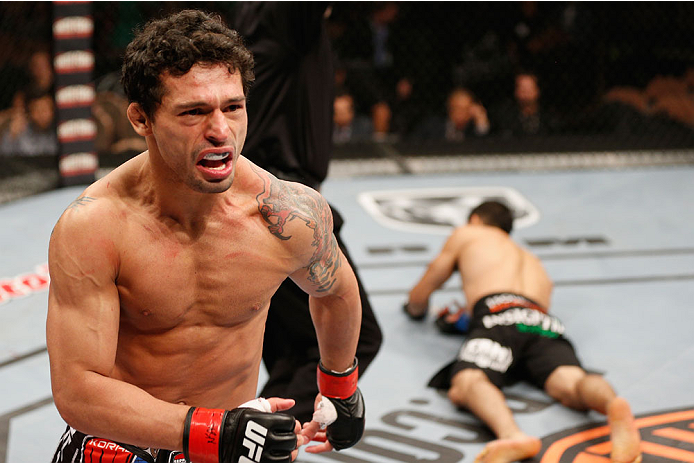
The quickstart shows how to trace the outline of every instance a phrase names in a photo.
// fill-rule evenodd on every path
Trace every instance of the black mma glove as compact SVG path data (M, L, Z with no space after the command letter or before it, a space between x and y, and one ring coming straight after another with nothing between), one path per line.
M285 413L268 413L249 408L236 408L232 410L210 409L191 407L186 417L183 438L183 452L187 462L198 463L262 463L291 462L291 453L296 449L295 418Z
M405 302L402 307L403 311L407 314L410 319L417 321L421 321L425 319L427 315L427 311L426 310L420 314L416 315L414 315L410 312L409 307L409 302Z
M319 390L322 396L330 400L337 412L337 419L331 424L327 426L326 433L327 439L334 449L339 450L351 447L357 443L363 435L365 423L365 409L363 397L357 386L358 374L358 362L356 357L353 366L347 371L340 373L325 369L319 361L317 373Z

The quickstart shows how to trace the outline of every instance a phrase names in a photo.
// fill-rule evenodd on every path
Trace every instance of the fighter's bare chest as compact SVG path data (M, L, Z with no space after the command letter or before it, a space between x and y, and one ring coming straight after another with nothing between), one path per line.
M192 319L199 323L232 324L253 316L266 307L273 293L291 270L286 261L276 254L282 252L275 238L269 234L238 233L234 236L221 232L208 232L193 239L174 234L156 235L141 232L132 243L124 248L122 253L117 284L123 315L156 326L160 324L173 324Z

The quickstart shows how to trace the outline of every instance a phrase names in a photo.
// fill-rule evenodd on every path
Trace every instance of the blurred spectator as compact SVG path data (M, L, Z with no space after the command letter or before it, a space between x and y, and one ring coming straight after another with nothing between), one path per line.
M643 86L615 86L606 91L597 105L577 116L573 129L585 134L607 134L620 136L625 139L647 137L660 143L664 142L669 146L687 147L694 143L694 100L690 87L687 83L688 72L681 77L663 76L655 76Z
M510 40L509 44L512 57L517 65L533 66L539 64L543 57L547 56L565 40L556 18L552 18L548 6L536 1L520 1L512 4L516 9L511 20Z
M475 88L478 96L483 97L488 101L499 104L499 88L504 85L513 72L513 67L510 55L507 48L497 32L493 30L480 31L478 36L471 38L460 46L461 51L452 66L452 72L455 84L461 86L470 86Z
M521 71L514 77L514 95L513 99L502 104L493 111L492 118L494 122L494 133L504 137L515 137L533 135L546 135L554 132L557 128L557 120L542 104L540 87L537 75L530 72Z
M352 96L345 93L341 93L336 96L334 101L333 122L333 142L338 144L356 141L361 141L370 140L372 133L372 127L371 122L368 117L357 115L355 111L354 100Z
M423 123L418 132L417 138L429 140L443 140L451 142L460 142L469 137L481 137L487 135L490 130L490 124L486 110L482 104L476 100L473 94L467 89L458 87L451 91L447 100L447 117L433 116Z
M694 130L694 82L694 68L689 68L682 77L657 75L651 79L644 89L630 86L616 87L609 90L604 97L606 103L615 103L637 111L641 116L657 118L665 118Z
M18 107L23 105L28 92L35 94L53 91L54 75L52 64L52 57L46 46L41 45L27 56L16 59L18 68L7 64L0 72L0 79L5 96L11 103L11 107L2 111L0 115L0 120L6 120Z
M558 108L570 114L596 96L598 75L596 49L597 40L590 2L553 2L521 1L510 3L511 22L505 32L509 54L514 66L534 70L543 83L543 90L552 95L561 95L562 101Z
M694 129L694 67L690 67L682 77L668 76L657 76L649 82L645 90L645 95L650 105L652 112L656 114L663 114L676 121Z
M55 106L51 93L38 89L33 89L23 97L17 96L9 118L0 125L0 151L4 155L55 155L58 151L58 145L55 124Z
M424 103L416 99L413 94L414 89L411 79L404 77L396 83L396 89L395 98L392 105L392 114L390 131L398 140L406 140L414 133L420 120Z
M126 156L131 156L139 153L147 149L145 139L135 132L126 115L128 101L124 94L119 80L120 76L118 72L113 72L101 78L96 86L96 94L92 109L92 115L96 124L97 131L95 141L96 150L100 154Z
M41 50L35 51L31 56L30 55L28 66L30 82L29 83L29 87L37 89L44 92L52 91L54 80L54 74L52 60L52 55L46 50Z
M0 109L4 110L11 107L16 92L21 91L26 92L34 79L30 74L30 66L31 56L38 50L45 51L49 58L48 62L50 66L50 45L52 38L52 2L0 2L0 90Z
M395 84L400 75L396 70L397 53L396 46L400 46L401 42L396 22L400 9L398 2L387 1L362 4L369 9L368 14L335 20L332 28L338 35L334 40L334 45L340 65L339 71L347 74L339 80L348 82L347 89L355 97L355 105L357 113L368 113L372 116L373 138L378 141L387 139L391 123Z
M373 105L371 109L372 129L373 129L372 138L373 140L378 142L383 141L387 141L389 137L390 128L392 116L392 111L390 105L384 101L380 101Z

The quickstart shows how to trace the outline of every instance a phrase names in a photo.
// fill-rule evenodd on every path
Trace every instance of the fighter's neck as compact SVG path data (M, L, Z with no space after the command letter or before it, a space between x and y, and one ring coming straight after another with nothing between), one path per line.
M192 232L199 227L204 227L208 220L214 216L214 211L224 207L234 207L230 199L233 195L234 186L222 193L205 193L196 191L169 172L162 172L162 169L153 166L151 161L145 152L139 169L137 189L139 193L139 198L143 205L163 220L175 223L184 229Z

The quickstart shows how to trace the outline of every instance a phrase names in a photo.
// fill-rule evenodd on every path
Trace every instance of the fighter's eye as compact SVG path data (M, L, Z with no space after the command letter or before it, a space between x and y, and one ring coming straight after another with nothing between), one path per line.
M226 112L234 112L242 108L242 105L238 104L233 104L228 106L223 110Z

